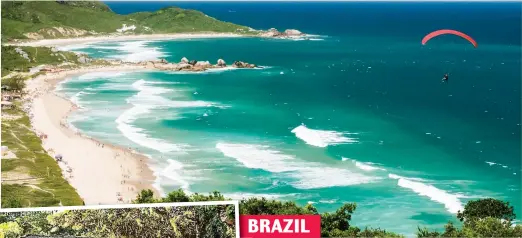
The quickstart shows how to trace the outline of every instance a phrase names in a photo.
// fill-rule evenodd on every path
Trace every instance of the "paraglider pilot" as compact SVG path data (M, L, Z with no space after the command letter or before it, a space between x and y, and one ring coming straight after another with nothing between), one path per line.
M447 72L442 79L442 82L448 82L449 77Z

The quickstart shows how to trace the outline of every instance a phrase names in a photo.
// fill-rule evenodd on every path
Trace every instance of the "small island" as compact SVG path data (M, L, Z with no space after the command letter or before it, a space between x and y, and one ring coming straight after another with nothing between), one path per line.
M298 30L294 29L288 29L283 32L279 32L278 30L274 28L270 28L270 29L266 31L262 31L259 35L261 37L273 38L288 39L293 39L300 38L308 36L307 35Z
M152 68L161 70L182 71L203 71L211 69L222 68L226 68L227 66L226 62L222 59L217 60L216 64L212 65L209 61L205 61L189 60L184 56L179 63L170 63L163 59L155 61L140 62L136 64L147 66L145 68ZM236 61L229 67L236 68L263 68L253 64L247 63L242 61Z

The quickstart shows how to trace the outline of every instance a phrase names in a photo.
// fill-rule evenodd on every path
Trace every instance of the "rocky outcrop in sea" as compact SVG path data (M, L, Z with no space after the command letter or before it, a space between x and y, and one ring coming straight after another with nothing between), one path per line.
M290 39L297 38L301 38L306 36L307 35L298 30L294 29L288 29L283 32L281 32L274 28L270 28L270 29L266 31L262 31L259 35L260 37L277 38Z
M141 62L137 64L144 65L148 68L153 68L162 70L181 71L204 71L210 69L227 67L226 62L222 59L218 59L215 65L212 64L208 61L204 61L190 60L184 57L177 63L169 63L164 59L153 61ZM230 66L236 68L260 68L256 65L241 61L236 61Z

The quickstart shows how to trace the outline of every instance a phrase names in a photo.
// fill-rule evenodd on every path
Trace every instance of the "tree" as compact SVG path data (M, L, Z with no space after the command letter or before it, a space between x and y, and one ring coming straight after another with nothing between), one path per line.
M514 208L506 202L490 198L486 199L481 199L473 201L469 201L465 206L464 211L459 211L457 215L460 221L464 221L461 229L454 226L452 222L448 222L445 226L445 231L441 233L434 231L430 231L425 228L418 228L417 236L420 237L522 237L522 226L512 224L511 220L515 219Z
M510 221L514 220L516 217L513 206L509 206L509 202L506 202L491 198L485 199L480 199L473 201L469 201L465 206L463 211L458 211L457 217L461 222L468 219L479 218L479 219L489 217L507 220Z
M152 190L148 189L146 190L142 190L138 195L137 199L133 201L133 203L142 204L152 203L156 203L157 202L154 198L154 195Z
M522 237L522 226L518 225L514 226L510 221L500 219L492 217L488 217L480 219L472 219L468 221L465 221L460 237Z
M239 205L240 210L240 214L249 215L321 215L321 227L323 237L403 237L400 235L377 228L366 228L362 230L356 227L350 226L350 222L352 215L356 208L356 203L346 203L334 212L319 214L316 208L311 204L300 206L291 201L284 201L270 200L262 197L260 198L251 198L241 201ZM216 191L206 195L196 193L188 195L181 189L170 192L165 198L158 199L153 199L153 192L149 190L141 192L138 197L134 202L178 202L211 201L222 201L229 200L220 193ZM208 224L207 228L210 232L198 234L202 237L206 234L222 233L225 227L222 225L223 221L232 226L234 225L233 221L234 213L232 207L225 209L217 207L206 208L206 211L201 214L210 214L219 213L228 215L222 216L220 220L216 217L200 216L200 220L189 219L191 225L196 226L201 226L201 224Z
M344 232L349 230L350 226L349 222L351 219L351 214L355 211L356 207L356 203L347 203L333 213L323 213L321 216L321 229L323 237L328 237L330 236L329 232L335 230ZM360 232L357 230L351 230L356 232Z
M189 202L190 200L190 198L186 195L182 189L181 189L170 192L163 200L163 202Z
M24 89L25 85L25 78L19 75L16 75L11 77L3 79L2 80L1 84L6 86L11 90L20 91Z

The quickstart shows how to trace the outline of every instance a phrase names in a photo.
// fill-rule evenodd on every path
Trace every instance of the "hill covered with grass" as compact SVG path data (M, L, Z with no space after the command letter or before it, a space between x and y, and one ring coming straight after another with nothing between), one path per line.
M202 12L174 7L169 7L153 12L140 12L127 15L122 15L115 13L104 3L97 1L33 1L29 2L2 2L2 42L17 39L31 39L64 38L83 36L105 35L112 34L146 34L192 32L219 32L242 33L248 32L249 28L231 23L221 21L206 15ZM134 26L131 30L120 32L116 31L125 25L129 27Z
M41 65L56 65L64 63L68 63L77 64L79 57L75 53L62 51L58 51L52 48L46 47L29 47L25 46L21 47L9 46L1 46L2 53L1 62L1 72L2 78L12 72L29 72L30 68Z

